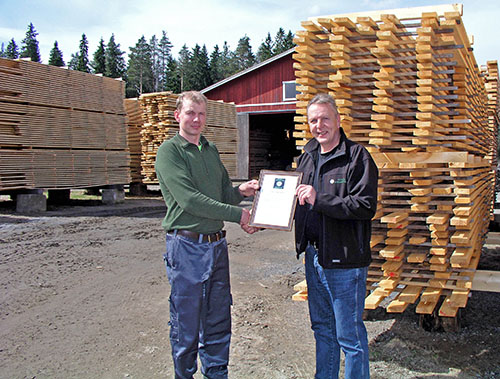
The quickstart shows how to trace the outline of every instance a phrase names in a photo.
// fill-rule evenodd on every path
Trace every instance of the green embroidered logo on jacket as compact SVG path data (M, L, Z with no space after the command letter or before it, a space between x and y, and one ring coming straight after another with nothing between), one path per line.
M346 183L346 179L344 178L340 178L338 179L330 179L330 184L341 184Z

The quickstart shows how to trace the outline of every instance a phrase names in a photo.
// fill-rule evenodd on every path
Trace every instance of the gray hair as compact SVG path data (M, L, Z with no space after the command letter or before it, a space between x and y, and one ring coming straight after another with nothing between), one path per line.
M335 99L330 95L325 93L322 93L315 95L309 102L307 106L307 112L312 104L329 104L333 109L336 115L337 113L338 115L337 105L336 107Z

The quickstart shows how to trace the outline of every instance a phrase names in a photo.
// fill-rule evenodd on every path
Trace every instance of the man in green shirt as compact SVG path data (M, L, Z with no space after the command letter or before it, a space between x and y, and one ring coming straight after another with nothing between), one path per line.
M231 327L230 307L232 302L230 290L227 244L223 229L224 221L237 222L248 234L256 231L248 225L251 213L246 209L235 206L247 196L253 196L258 188L258 181L252 180L234 188L220 159L217 148L202 135L205 126L207 98L202 94L194 91L182 93L179 97L174 115L179 124L179 133L161 145L158 151L155 168L167 209L162 225L166 232L166 252L164 256L168 278L171 285L170 302L170 338L176 378L192 378L197 369L197 358L199 353L203 375L208 378L227 378Z

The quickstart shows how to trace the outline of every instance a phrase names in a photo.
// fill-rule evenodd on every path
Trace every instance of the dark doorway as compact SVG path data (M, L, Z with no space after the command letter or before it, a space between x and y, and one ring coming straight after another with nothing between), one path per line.
M249 178L258 178L260 171L264 169L281 170L291 170L293 159L300 154L295 145L295 139L293 138L294 120L295 113L276 113L272 114L254 114L249 116Z

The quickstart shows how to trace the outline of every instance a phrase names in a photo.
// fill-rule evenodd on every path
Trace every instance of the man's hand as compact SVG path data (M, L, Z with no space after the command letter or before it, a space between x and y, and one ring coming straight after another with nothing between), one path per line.
M316 192L314 188L310 185L309 185L302 184L297 187L296 192L297 197L300 205L304 205L306 203L313 205L314 205L316 197Z
M256 191L259 189L259 183L256 179L249 181L241 184L238 188L241 195L245 197L254 196Z
M250 213L247 209L243 208L241 217L240 221L240 225L243 230L248 233L252 234L259 230L257 229L259 228L252 227L248 225L250 218L251 214Z

